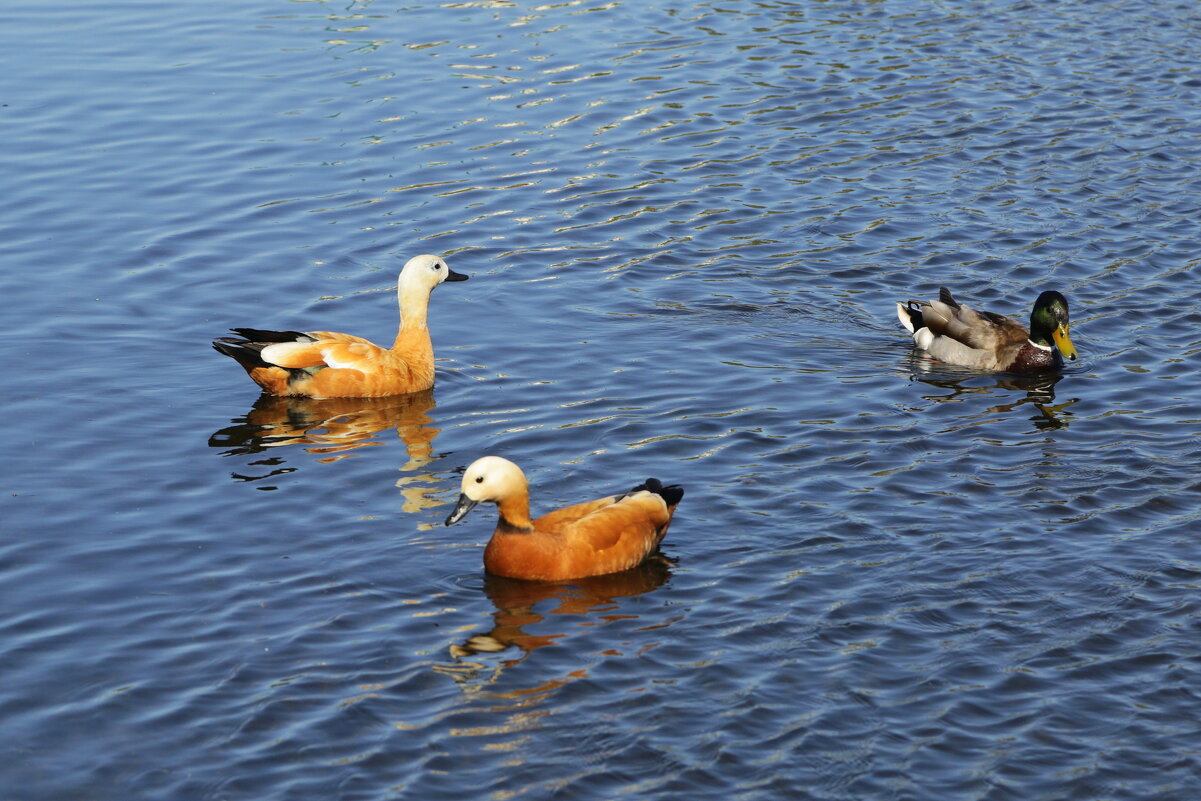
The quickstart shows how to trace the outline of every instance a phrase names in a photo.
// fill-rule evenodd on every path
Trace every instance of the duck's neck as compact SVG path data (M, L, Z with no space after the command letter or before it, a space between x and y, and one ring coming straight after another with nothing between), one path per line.
M1029 340L1034 346L1047 350L1052 349L1052 342L1048 331L1042 326L1032 322Z
M1029 328L1030 332L1029 340L1038 347L1048 349L1052 348L1052 333L1057 325L1048 310L1037 305L1031 312Z
M514 533L531 531L533 527L529 512L529 499L527 493L521 493L505 498L498 502L499 522L498 528L503 531Z
M407 288L402 284L398 289L398 300L400 315L400 322L394 348L403 344L411 346L416 341L429 341L427 321L429 294L416 289Z

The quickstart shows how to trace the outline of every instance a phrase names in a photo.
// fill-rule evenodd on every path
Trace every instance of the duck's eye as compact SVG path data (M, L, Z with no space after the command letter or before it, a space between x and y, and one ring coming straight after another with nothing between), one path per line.
M476 480L475 478L476 483L482 483L483 481L483 476L477 476Z

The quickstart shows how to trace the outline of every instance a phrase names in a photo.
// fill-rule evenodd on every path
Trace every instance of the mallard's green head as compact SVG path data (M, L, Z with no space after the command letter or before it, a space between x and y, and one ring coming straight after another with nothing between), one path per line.
M1069 313L1067 300L1061 293L1052 290L1041 293L1034 304L1030 319L1030 340L1036 344L1046 347L1055 346L1063 356L1070 360L1077 359L1077 353L1069 335Z

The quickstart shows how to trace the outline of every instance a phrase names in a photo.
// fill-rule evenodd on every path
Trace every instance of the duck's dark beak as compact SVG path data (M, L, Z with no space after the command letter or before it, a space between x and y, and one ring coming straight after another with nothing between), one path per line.
M1069 336L1066 325L1061 324L1056 327L1052 333L1052 340L1063 356L1070 360L1075 360L1077 357L1077 352Z
M465 516L479 502L469 498L464 494L460 494L458 501L454 509L445 521L445 525L449 526L457 522Z
M448 275L444 280L447 282L454 282L465 281L469 279L468 275L456 272L448 268Z

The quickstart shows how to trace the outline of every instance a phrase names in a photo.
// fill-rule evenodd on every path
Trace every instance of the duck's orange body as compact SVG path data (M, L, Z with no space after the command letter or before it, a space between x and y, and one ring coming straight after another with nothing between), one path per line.
M669 507L661 496L647 490L621 498L612 496L559 509L531 521L526 510L524 520L512 502L499 506L500 521L485 549L484 564L487 571L496 575L525 579L560 580L619 572L638 565L657 549L669 526L675 506Z
M330 331L302 332L234 328L241 338L220 338L213 343L214 348L238 361L254 382L271 395L321 398L390 396L426 390L434 384L434 354L426 319L430 292L440 282L466 280L467 276L452 272L440 258L426 255L413 258L405 266L398 281L398 295L401 313L400 326L392 348L380 347L361 337Z
M423 391L432 387L434 382L434 357L428 329L423 326L419 329L401 329L393 348L383 348L363 338L335 332L310 332L303 335L313 341L296 341L287 350L263 348L273 359L270 363L252 367L247 374L269 394L321 398L360 397L379 397Z
M524 476L516 465L495 456L475 461L465 474L459 504L447 520L448 525L458 520L479 501L493 501L498 505L499 520L483 556L487 572L512 578L555 581L612 573L635 567L656 551L667 530L684 490L677 486L665 487L654 478L627 493L562 508L532 520L529 515L529 496Z

